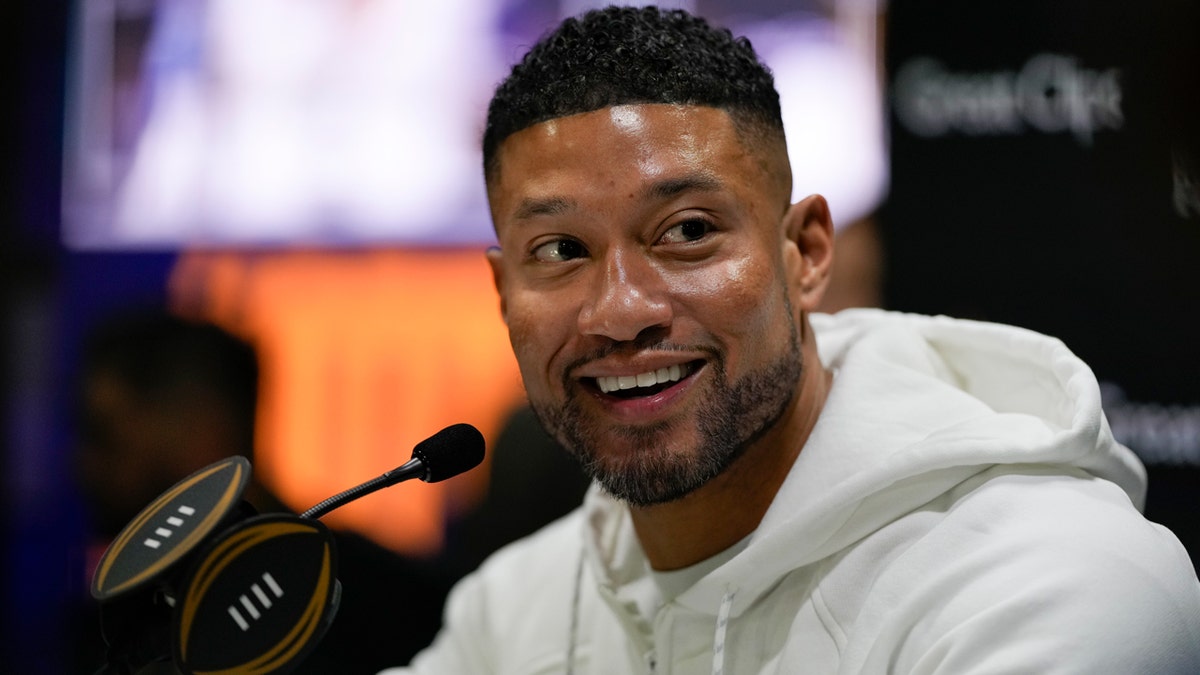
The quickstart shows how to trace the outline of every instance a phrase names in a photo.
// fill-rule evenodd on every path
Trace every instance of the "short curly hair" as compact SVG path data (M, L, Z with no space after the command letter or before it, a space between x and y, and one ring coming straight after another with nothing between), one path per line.
M771 72L759 59L748 40L681 10L664 10L654 7L608 7L565 20L559 27L541 38L498 87L490 104L483 139L483 166L486 179L494 177L498 147L507 137L523 129L548 120L620 105L643 103L699 105L721 109L729 113L740 133L783 139L783 126L778 95Z

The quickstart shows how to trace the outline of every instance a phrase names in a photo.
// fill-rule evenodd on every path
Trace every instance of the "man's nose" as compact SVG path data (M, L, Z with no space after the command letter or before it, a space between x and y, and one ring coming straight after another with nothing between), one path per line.
M661 274L645 256L618 249L607 257L602 268L597 270L590 296L581 309L578 320L580 333L605 337L618 341L631 341L646 329L665 327L671 323L672 310Z

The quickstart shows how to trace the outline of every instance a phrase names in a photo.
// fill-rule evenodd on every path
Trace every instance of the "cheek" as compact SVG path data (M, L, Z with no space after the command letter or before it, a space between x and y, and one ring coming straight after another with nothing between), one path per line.
M507 320L510 342L527 389L532 393L548 385L550 360L563 342L563 331L569 323L562 311L555 311L555 304L542 298L517 295L509 298Z
M782 310L779 279L772 273L772 266L763 264L761 258L755 259L747 257L728 261L704 269L677 284L678 297L686 297L695 314L705 316L705 321L717 325L728 326L727 330L736 333L753 333L763 330L771 321L773 315Z
M745 361L748 368L756 367L782 349L787 349L790 317L784 297L784 286L770 264L764 265L761 258L751 259L747 258L728 262L708 269L691 279L682 297L688 298L689 314L724 347L728 368L735 371L741 368L740 362Z

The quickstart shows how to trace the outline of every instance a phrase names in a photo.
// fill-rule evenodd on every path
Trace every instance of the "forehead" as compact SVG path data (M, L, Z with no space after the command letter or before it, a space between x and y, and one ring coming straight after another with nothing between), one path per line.
M677 175L706 176L740 189L766 188L771 179L767 160L745 144L729 114L712 107L656 104L640 104L619 106L549 120L516 132L502 143L497 154L497 167L489 182L489 194L494 216L502 217L513 200L549 195L565 190L578 194L580 190L611 194L612 190L647 181L669 179Z

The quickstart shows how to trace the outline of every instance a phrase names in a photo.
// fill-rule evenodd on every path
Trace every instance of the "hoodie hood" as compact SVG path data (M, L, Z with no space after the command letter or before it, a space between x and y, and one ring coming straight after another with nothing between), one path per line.
M791 571L838 553L895 519L936 498L977 473L997 465L1051 465L1074 468L1119 485L1140 510L1145 494L1145 470L1132 452L1114 440L1102 412L1098 384L1090 369L1058 340L1034 332L997 324L869 310L848 310L835 315L811 315L821 362L835 373L833 386L813 432L746 549L678 597L675 601L698 612L737 614ZM646 566L626 509L593 489L585 502L588 558L602 586L614 588L646 571Z

